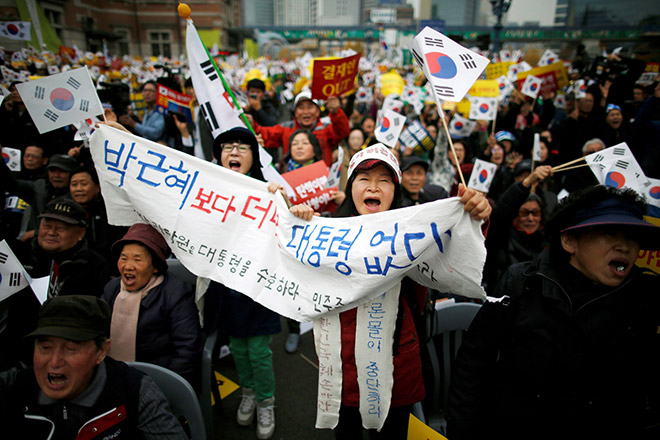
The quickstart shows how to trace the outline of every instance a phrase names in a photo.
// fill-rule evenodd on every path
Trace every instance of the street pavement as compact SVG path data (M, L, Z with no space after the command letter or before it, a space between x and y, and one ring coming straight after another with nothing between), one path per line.
M294 354L287 353L284 349L284 343L288 333L286 320L282 318L282 332L272 337L273 360L276 380L275 409L276 428L272 439L278 440L318 439L325 440L335 439L333 430L320 430L315 428L318 365L311 331L302 335L298 351ZM215 439L221 440L248 439L256 439L256 417L251 426L247 427L239 426L236 421L236 414L241 398L241 388L222 399L221 408L215 408ZM214 365L216 371L232 381L238 383L238 377L232 356L230 355L217 360Z

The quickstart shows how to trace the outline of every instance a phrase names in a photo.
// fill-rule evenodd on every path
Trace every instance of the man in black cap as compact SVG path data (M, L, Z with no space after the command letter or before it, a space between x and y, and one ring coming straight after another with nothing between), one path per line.
M250 114L259 125L264 126L275 126L279 121L279 111L265 95L266 89L265 83L262 80L255 78L247 82L247 88L248 104L244 109L246 113Z
M50 298L40 308L37 329L27 336L34 337L33 368L20 371L15 369L0 373L0 417L5 438L47 439L98 439L133 439L138 438L161 439L187 439L180 425L169 409L166 398L151 379L143 373L106 356L110 346L109 334L111 318L110 306L100 298L84 295Z
M428 162L416 155L411 155L403 160L401 166L402 178L401 182L402 186L402 207L410 206L447 198L448 194L445 189L440 186L431 184L426 184L426 177L429 166Z
M29 243L29 249L18 250L17 256L32 278L50 276L49 296L77 294L88 294L101 296L104 285L110 280L110 272L107 262L101 255L89 248L85 235L86 229L86 213L83 207L69 198L62 197L49 202L41 216L38 236Z
M603 186L594 186L572 194L561 202L547 226L549 245L534 261L511 266L498 285L494 294L501 301L484 303L464 337L457 357L449 397L448 437L454 440L492 438L523 439L577 439L660 438L660 334L660 299L657 275L635 266L640 246L649 251L660 249L660 228L642 220L646 205L633 190L618 190Z

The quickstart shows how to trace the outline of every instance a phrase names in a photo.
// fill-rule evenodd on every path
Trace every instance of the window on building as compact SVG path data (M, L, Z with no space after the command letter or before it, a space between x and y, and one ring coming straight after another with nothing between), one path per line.
M162 32L150 32L149 36L151 47L152 56L158 56L171 57L171 32Z
M53 5L46 5L42 4L43 11L51 26L61 40L62 40L63 36L63 30L64 26L63 21L63 9Z
M130 55L130 51L129 39L130 33L128 29L115 29L115 33L119 38L117 41L117 53L119 56Z

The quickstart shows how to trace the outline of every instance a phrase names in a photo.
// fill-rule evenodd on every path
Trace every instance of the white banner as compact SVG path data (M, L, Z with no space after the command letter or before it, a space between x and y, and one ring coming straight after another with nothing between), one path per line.
M282 315L303 321L352 308L385 292L407 276L427 286L476 298L485 298L480 283L485 253L480 223L471 219L457 198L372 215L347 218L314 218L308 223L290 214L281 195L269 193L264 183L186 154L106 126L102 126L91 136L91 152L99 175L110 224L130 225L136 222L148 222L163 234L178 259L195 275L215 280L250 297Z

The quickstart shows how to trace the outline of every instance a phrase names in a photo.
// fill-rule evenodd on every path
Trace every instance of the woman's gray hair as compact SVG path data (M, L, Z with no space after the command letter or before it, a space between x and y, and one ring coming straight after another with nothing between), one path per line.
M594 143L598 144L602 146L602 149L605 149L606 147L605 143L601 140L598 138L594 138L589 140L583 145L582 150L583 155L587 154L586 153L586 150L589 145Z

